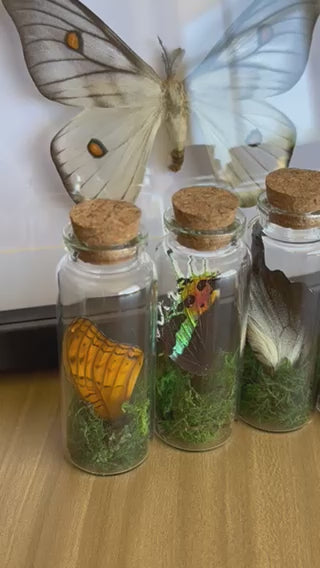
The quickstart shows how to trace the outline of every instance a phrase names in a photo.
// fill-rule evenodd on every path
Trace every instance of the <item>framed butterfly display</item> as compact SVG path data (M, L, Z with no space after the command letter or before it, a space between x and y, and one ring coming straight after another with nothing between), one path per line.
M109 27L78 0L3 0L4 5L11 16L19 32L28 69L39 91L46 97L60 103L82 108L81 112L55 136L51 144L51 154L66 189L75 202L96 197L136 200L157 133L163 123L167 128L171 170L177 171L183 166L185 146L192 144L205 144L208 148L215 180L227 187L236 188L242 185L251 190L261 186L266 175L270 170L288 165L295 143L295 127L289 119L269 102L269 98L287 91L297 82L305 69L317 13L317 0L254 0L237 16L218 41L212 38L212 49L194 69L187 70L182 81L176 77L184 56L183 44L170 53L159 39L159 52L164 64L164 79L142 59Z

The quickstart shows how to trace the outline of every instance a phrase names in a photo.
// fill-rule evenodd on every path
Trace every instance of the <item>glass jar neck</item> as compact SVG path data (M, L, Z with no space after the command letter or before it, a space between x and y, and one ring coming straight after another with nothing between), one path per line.
M237 211L236 217L234 223L228 227L216 230L209 230L203 231L186 228L179 225L175 219L173 210L170 208L164 213L164 223L168 233L168 242L173 246L181 250L185 250L186 254L207 255L224 254L227 250L232 249L236 246L243 235L246 227L246 218L241 211Z
M68 250L73 261L78 261L89 268L89 266L93 269L105 269L108 271L121 270L132 265L132 263L136 263L140 256L144 252L147 239L146 234L140 232L136 238L128 242L117 245L98 247L90 247L78 240L73 231L70 223L64 230L63 236L66 249Z
M180 243L178 239L176 234L172 232L168 232L166 236L165 245L168 251L172 251L174 253L182 256L203 259L203 258L210 259L218 259L230 255L234 255L241 246L243 241L240 239L235 240L223 247L212 250L197 250L193 248L190 248Z
M257 205L258 206L259 222L266 236L274 240L295 244L313 242L320 240L320 212L310 213L293 213L282 210L272 206L268 201L266 193L262 193L259 197Z

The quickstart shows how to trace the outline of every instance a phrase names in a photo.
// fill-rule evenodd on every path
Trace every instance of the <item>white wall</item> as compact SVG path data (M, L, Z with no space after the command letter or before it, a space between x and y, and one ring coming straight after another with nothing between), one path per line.
M63 187L50 158L49 145L54 134L78 111L46 100L38 93L25 66L17 33L4 8L0 4L0 128L0 310L12 309L54 303L56 294L55 277L55 266L62 254L61 231L67 220L67 213L72 204ZM129 45L160 72L162 72L157 35L171 48L181 45L187 50L186 64L188 68L195 66L213 45L212 36L217 40L223 29L219 18L224 0L164 0L159 1L141 0L119 0L111 5L100 0L85 0L86 4L111 26ZM318 75L320 67L317 48L320 42L318 25L307 70L304 76L291 92L271 101L287 114L297 127L299 145L296 149L293 164L303 167L318 168L319 147L316 143L320 112L314 113L320 102ZM150 163L149 185L138 200L146 214L145 223L154 235L161 233L160 212L163 207L163 197L182 184L185 176L210 173L206 153L201 149L188 149L185 170L176 176L166 170L167 158L165 133L160 132ZM228 0L234 15L249 5L250 0Z

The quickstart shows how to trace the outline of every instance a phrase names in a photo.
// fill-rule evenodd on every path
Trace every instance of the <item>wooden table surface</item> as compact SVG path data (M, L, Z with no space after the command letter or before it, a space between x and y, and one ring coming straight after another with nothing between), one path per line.
M148 461L139 468L127 474L111 478L94 477L75 469L64 461L61 453L59 419L59 387L56 374L0 376L0 484L0 568L293 568L318 568L320 564L320 414L303 431L282 435L271 435L256 431L241 423L235 425L233 437L229 444L213 452L195 454L176 451L154 439Z

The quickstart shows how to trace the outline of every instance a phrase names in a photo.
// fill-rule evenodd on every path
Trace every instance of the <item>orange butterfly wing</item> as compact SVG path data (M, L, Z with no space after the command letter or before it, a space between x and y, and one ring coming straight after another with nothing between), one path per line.
M107 338L87 319L79 318L68 327L65 333L63 343L63 361L65 372L74 384L81 398L92 405L97 415L104 419L112 421L122 416L122 404L130 399L144 360L143 352L137 347L117 343Z

